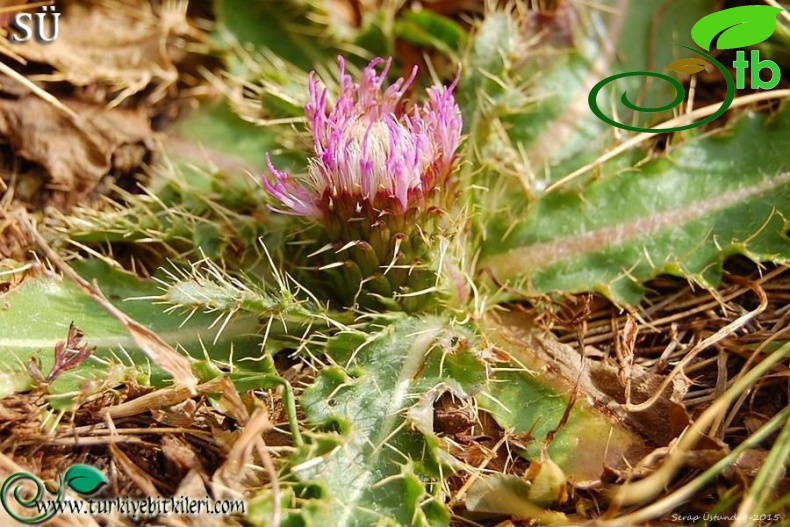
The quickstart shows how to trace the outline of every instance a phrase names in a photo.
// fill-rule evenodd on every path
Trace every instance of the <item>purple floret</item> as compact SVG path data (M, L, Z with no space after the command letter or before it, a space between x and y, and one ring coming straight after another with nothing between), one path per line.
M314 71L309 78L309 100L304 109L314 141L315 155L310 161L307 178L299 180L275 168L267 157L267 163L274 180L264 179L263 183L267 191L286 208L280 212L308 217L319 220L327 214L342 200L342 210L398 208L402 211L422 204L425 196L444 185L452 171L461 135L462 123L459 109L453 97L455 84L427 89L428 101L422 106L415 106L408 112L403 111L402 97L417 75L416 66L407 80L402 78L384 89L384 85L392 60L376 58L363 70L360 82L356 84L346 72L344 59L339 56L341 86L338 101L329 109L328 90L317 80ZM382 63L383 67L380 73L375 70Z

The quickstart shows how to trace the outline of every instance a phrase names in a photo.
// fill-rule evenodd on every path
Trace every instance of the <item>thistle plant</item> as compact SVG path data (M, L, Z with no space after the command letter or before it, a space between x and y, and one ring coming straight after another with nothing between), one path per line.
M701 512L777 519L789 501L777 497L790 447L783 364L787 363L786 270L769 265L751 270L741 257L778 266L789 263L790 178L786 153L790 122L787 90L737 95L725 118L694 132L632 135L600 119L589 107L591 87L614 76L598 93L598 104L623 122L665 129L668 121L714 115L722 96L708 74L692 77L678 69L678 43L691 44L694 25L714 9L710 0L617 2L490 2L484 13L449 19L445 6L368 2L353 24L341 26L325 9L355 2L216 0L216 42L226 69L209 78L226 105L201 107L181 122L145 195L129 193L108 209L72 209L57 229L42 221L43 234L83 278L101 288L101 297L22 262L0 267L0 396L37 388L49 392L48 434L31 435L29 425L0 427L9 451L42 467L41 454L55 440L88 449L109 417L129 416L152 429L146 442L114 462L157 459L174 435L156 432L187 384L198 378L202 405L183 440L195 445L196 467L211 494L243 492L249 504L244 522L259 525L407 526L492 525L505 522L623 527ZM689 90L688 112L636 112L621 101L625 89L647 107L673 98L673 83L641 84L630 72L662 69ZM139 344L154 336L194 357L192 377L171 375L174 354ZM171 463L144 464L158 490L181 491ZM411 60L426 60L436 78L450 79L460 63L459 80L423 90ZM71 320L97 352L89 358L80 342L61 343ZM246 171L263 174L261 187L243 185ZM356 53L380 57L351 72ZM786 28L772 19L764 26L786 40ZM291 127L303 109L307 131ZM338 82L327 82L340 52ZM404 78L391 74L402 63Z
M312 73L308 80L309 98L304 110L314 143L315 155L310 159L306 178L298 179L274 167L267 153L267 162L274 181L264 180L265 189L283 206L274 210L307 218L318 228L309 230L311 252L307 256L307 265L328 272L332 290L344 305L369 307L386 306L412 310L425 304L425 296L434 291L438 273L437 264L438 236L446 235L449 228L446 210L453 194L453 175L462 128L460 111L453 97L454 85L428 88L426 104L406 108L404 96L416 77L416 66L407 79L400 78L385 89L384 85L392 59L375 58L365 67L357 84L347 73L343 58L339 57L340 93L336 102L330 106L328 90Z

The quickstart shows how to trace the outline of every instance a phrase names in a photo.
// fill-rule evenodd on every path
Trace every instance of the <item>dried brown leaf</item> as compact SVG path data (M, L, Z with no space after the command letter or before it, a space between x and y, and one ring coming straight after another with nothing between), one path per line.
M72 322L69 327L66 341L56 343L54 354L54 363L49 373L45 379L45 382L50 383L63 373L77 367L94 353L96 347L88 348L87 343L83 341L84 333L79 329Z
M607 362L590 362L588 366L588 378L601 400L608 400L608 407L615 410L624 420L657 446L664 446L680 435L690 422L690 418L684 406L679 402L688 390L689 380L682 376L677 376L672 385L672 391L667 391L649 408L643 411L627 411L623 406L626 401L626 390L620 382L620 367ZM649 372L642 366L632 365L628 384L631 388L630 402L639 403L654 395L664 381L664 376Z
M196 516L182 516L165 518L166 522L162 524L171 527L209 527L230 525L227 518L205 515ZM182 480L176 493L175 496L185 496L202 499L209 495L202 476L197 470L191 470Z
M115 419L134 416L156 409L181 403L190 398L191 394L187 388L179 386L177 387L160 389L123 403L105 408L103 413Z
M477 422L477 410L472 406L471 399L455 398L451 394L445 393L436 402L434 406L434 426L437 432L447 434L463 434L470 430Z
M16 223L13 219L13 213L7 213L0 209L0 259L7 258L17 261L24 261L27 250L33 245L33 241ZM2 180L0 180L0 190L2 190Z
M17 199L30 200L38 206L50 205L68 209L95 191L107 174L129 174L142 166L151 148L152 134L148 120L140 111L112 109L76 101L63 101L80 116L75 121L50 104L33 95L26 95L18 98L0 99L0 135L6 137L16 155L42 167L46 172L46 179L36 184L27 183L31 190L26 192L17 184Z
M216 378L215 381L216 392L220 393L219 401L215 402L215 407L220 410L223 414L228 415L241 425L246 424L250 416L246 406L240 397L231 379L227 377Z
M216 497L234 498L232 491L242 494L244 487L244 481L248 475L251 458L257 442L261 440L262 434L272 427L266 408L261 406L254 413L246 424L241 435L237 439L230 451L225 462L212 476L212 486Z
M154 420L161 424L176 427L188 427L192 425L195 419L195 413L197 409L197 403L192 399L188 399L180 403L167 408L157 409L151 409L151 414Z
M14 46L12 50L28 61L50 64L57 71L43 77L46 81L64 81L77 86L85 86L95 91L103 88L117 95L115 103L152 85L158 87L153 93L159 95L179 78L175 64L184 58L186 52L174 44L185 37L192 40L201 39L201 34L189 25L186 16L186 2L165 2L160 12L156 13L148 1L125 2L104 0L80 1L58 2L60 10L59 36L54 42L40 43L34 39Z

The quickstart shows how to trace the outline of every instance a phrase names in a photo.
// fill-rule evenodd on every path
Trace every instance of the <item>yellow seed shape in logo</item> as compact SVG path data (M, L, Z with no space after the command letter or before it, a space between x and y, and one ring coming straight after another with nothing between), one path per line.
M44 480L44 485L48 492L52 494L56 494L58 492L59 488L58 484L56 482L49 480Z
M667 70L690 75L705 70L710 63L701 58L685 58L671 63L667 68Z

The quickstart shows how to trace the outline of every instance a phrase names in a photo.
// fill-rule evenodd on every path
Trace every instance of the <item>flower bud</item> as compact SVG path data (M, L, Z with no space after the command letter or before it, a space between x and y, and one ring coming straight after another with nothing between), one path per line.
M309 161L306 177L298 179L274 167L267 154L267 161L273 180L264 178L263 184L270 195L280 203L279 212L306 217L320 226L321 234L314 235L314 242L325 248L311 253L312 265L334 274L332 282L345 284L342 291L333 290L346 305L392 306L384 297L388 292L395 298L417 296L418 288L435 281L436 271L431 269L433 246L432 237L440 228L442 212L451 195L451 183L462 126L460 111L452 95L455 85L428 88L426 103L405 110L402 97L417 75L416 67L407 79L402 78L385 88L384 83L392 61L375 58L364 70L357 84L346 74L344 59L340 57L340 93L336 102L330 106L328 91L311 73L308 81L309 99L305 111L316 153ZM420 305L419 301L410 300L399 303L403 307ZM355 265L335 265L345 261Z

